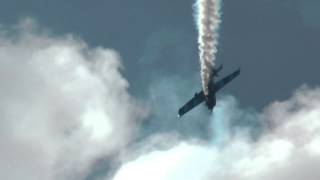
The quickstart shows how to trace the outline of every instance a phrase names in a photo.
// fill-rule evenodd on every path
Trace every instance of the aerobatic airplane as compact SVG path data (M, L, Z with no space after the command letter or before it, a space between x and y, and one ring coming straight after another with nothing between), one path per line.
M240 68L229 75L223 78L217 82L214 81L214 77L219 75L218 74L220 70L221 71L223 67L222 64L219 68L215 69L213 67L213 70L211 78L207 86L208 90L208 95L204 94L203 90L195 94L193 98L187 102L184 106L179 109L178 113L178 117L180 117L201 103L205 101L206 105L210 111L211 110L212 110L216 104L216 93L223 87L230 82L236 77L240 74Z

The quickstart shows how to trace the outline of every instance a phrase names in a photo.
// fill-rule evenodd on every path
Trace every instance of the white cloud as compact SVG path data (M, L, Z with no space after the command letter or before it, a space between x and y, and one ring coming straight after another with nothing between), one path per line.
M269 127L257 141L251 141L246 134L240 131L234 136L223 134L223 143L213 141L213 144L193 143L181 141L167 150L157 150L142 154L134 160L129 161L122 166L115 175L114 180L140 179L169 180L207 180L211 179L228 180L258 180L265 179L280 180L289 179L293 180L306 179L316 180L320 178L320 173L318 169L320 165L320 88L310 89L306 87L301 87L294 95L291 99L281 102L274 102L269 106L260 114L254 117L261 118ZM231 121L232 116L237 115L243 110L237 108L232 98L225 98L222 103L220 101L216 110L220 115L213 117L217 118L223 113L226 121ZM167 142L167 136L162 140Z
M118 53L113 50L99 47L95 48L90 48L82 41L70 35L59 37L52 37L42 30L30 19L26 19L16 26L0 30L0 80L1 84L0 93L0 179L15 180L43 180L84 179L96 161L107 157L127 145L134 135L136 121L140 119L144 113L141 105L127 93L128 83L119 72L122 67Z

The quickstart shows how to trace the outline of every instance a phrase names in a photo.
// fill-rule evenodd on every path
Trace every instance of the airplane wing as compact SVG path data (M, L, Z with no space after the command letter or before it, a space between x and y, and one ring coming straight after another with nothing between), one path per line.
M225 77L216 83L215 84L215 92L219 91L220 89L230 82L240 74L240 69L239 69L235 71L231 74Z
M195 94L193 98L187 102L184 106L180 108L178 113L178 117L180 117L195 107L201 103L205 100L205 96L203 92L203 91L200 92Z

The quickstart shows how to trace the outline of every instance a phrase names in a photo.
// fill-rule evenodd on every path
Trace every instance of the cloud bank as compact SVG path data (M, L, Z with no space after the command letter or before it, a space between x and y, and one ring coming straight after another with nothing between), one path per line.
M13 27L8 27L0 29L0 80L1 84L0 93L0 179L15 180L60 180L85 179L97 161L111 157L129 143L134 136L136 129L135 123L144 116L143 106L128 94L128 83L122 76L119 71L122 67L119 54L113 50L100 47L90 48L82 41L70 35L56 37L38 27L35 22L30 19L26 19Z
M234 98L227 97L219 103L216 112L222 113L224 119L224 124L212 129L226 129L213 138L211 142L190 142L181 140L166 150L152 150L148 152L141 153L141 155L123 165L115 175L114 180L135 179L174 180L188 179L189 180L207 180L211 179L230 180L250 180L271 179L275 180L292 179L294 180L305 179L317 180L320 176L318 169L320 162L320 88L311 89L304 86L295 92L292 98L286 101L280 102L275 102L270 105L261 113L254 116L265 122L265 130L259 139L255 141L251 139L245 128L241 127L232 134L229 128L234 122L233 117L237 116L242 117L237 120L245 119L238 114L245 114L243 109L239 109L236 105ZM166 136L161 140L165 142L171 139ZM212 125L220 125L216 122ZM219 137L221 141L215 141ZM219 120L213 119L214 122ZM214 118L218 118L217 114Z

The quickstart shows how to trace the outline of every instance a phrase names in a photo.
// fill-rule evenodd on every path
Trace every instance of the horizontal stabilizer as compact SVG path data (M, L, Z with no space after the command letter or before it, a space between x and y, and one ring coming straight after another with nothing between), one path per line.
M219 76L219 72L223 69L223 65L220 65L219 67L215 69L216 68L213 68L213 72L212 75L215 76Z

